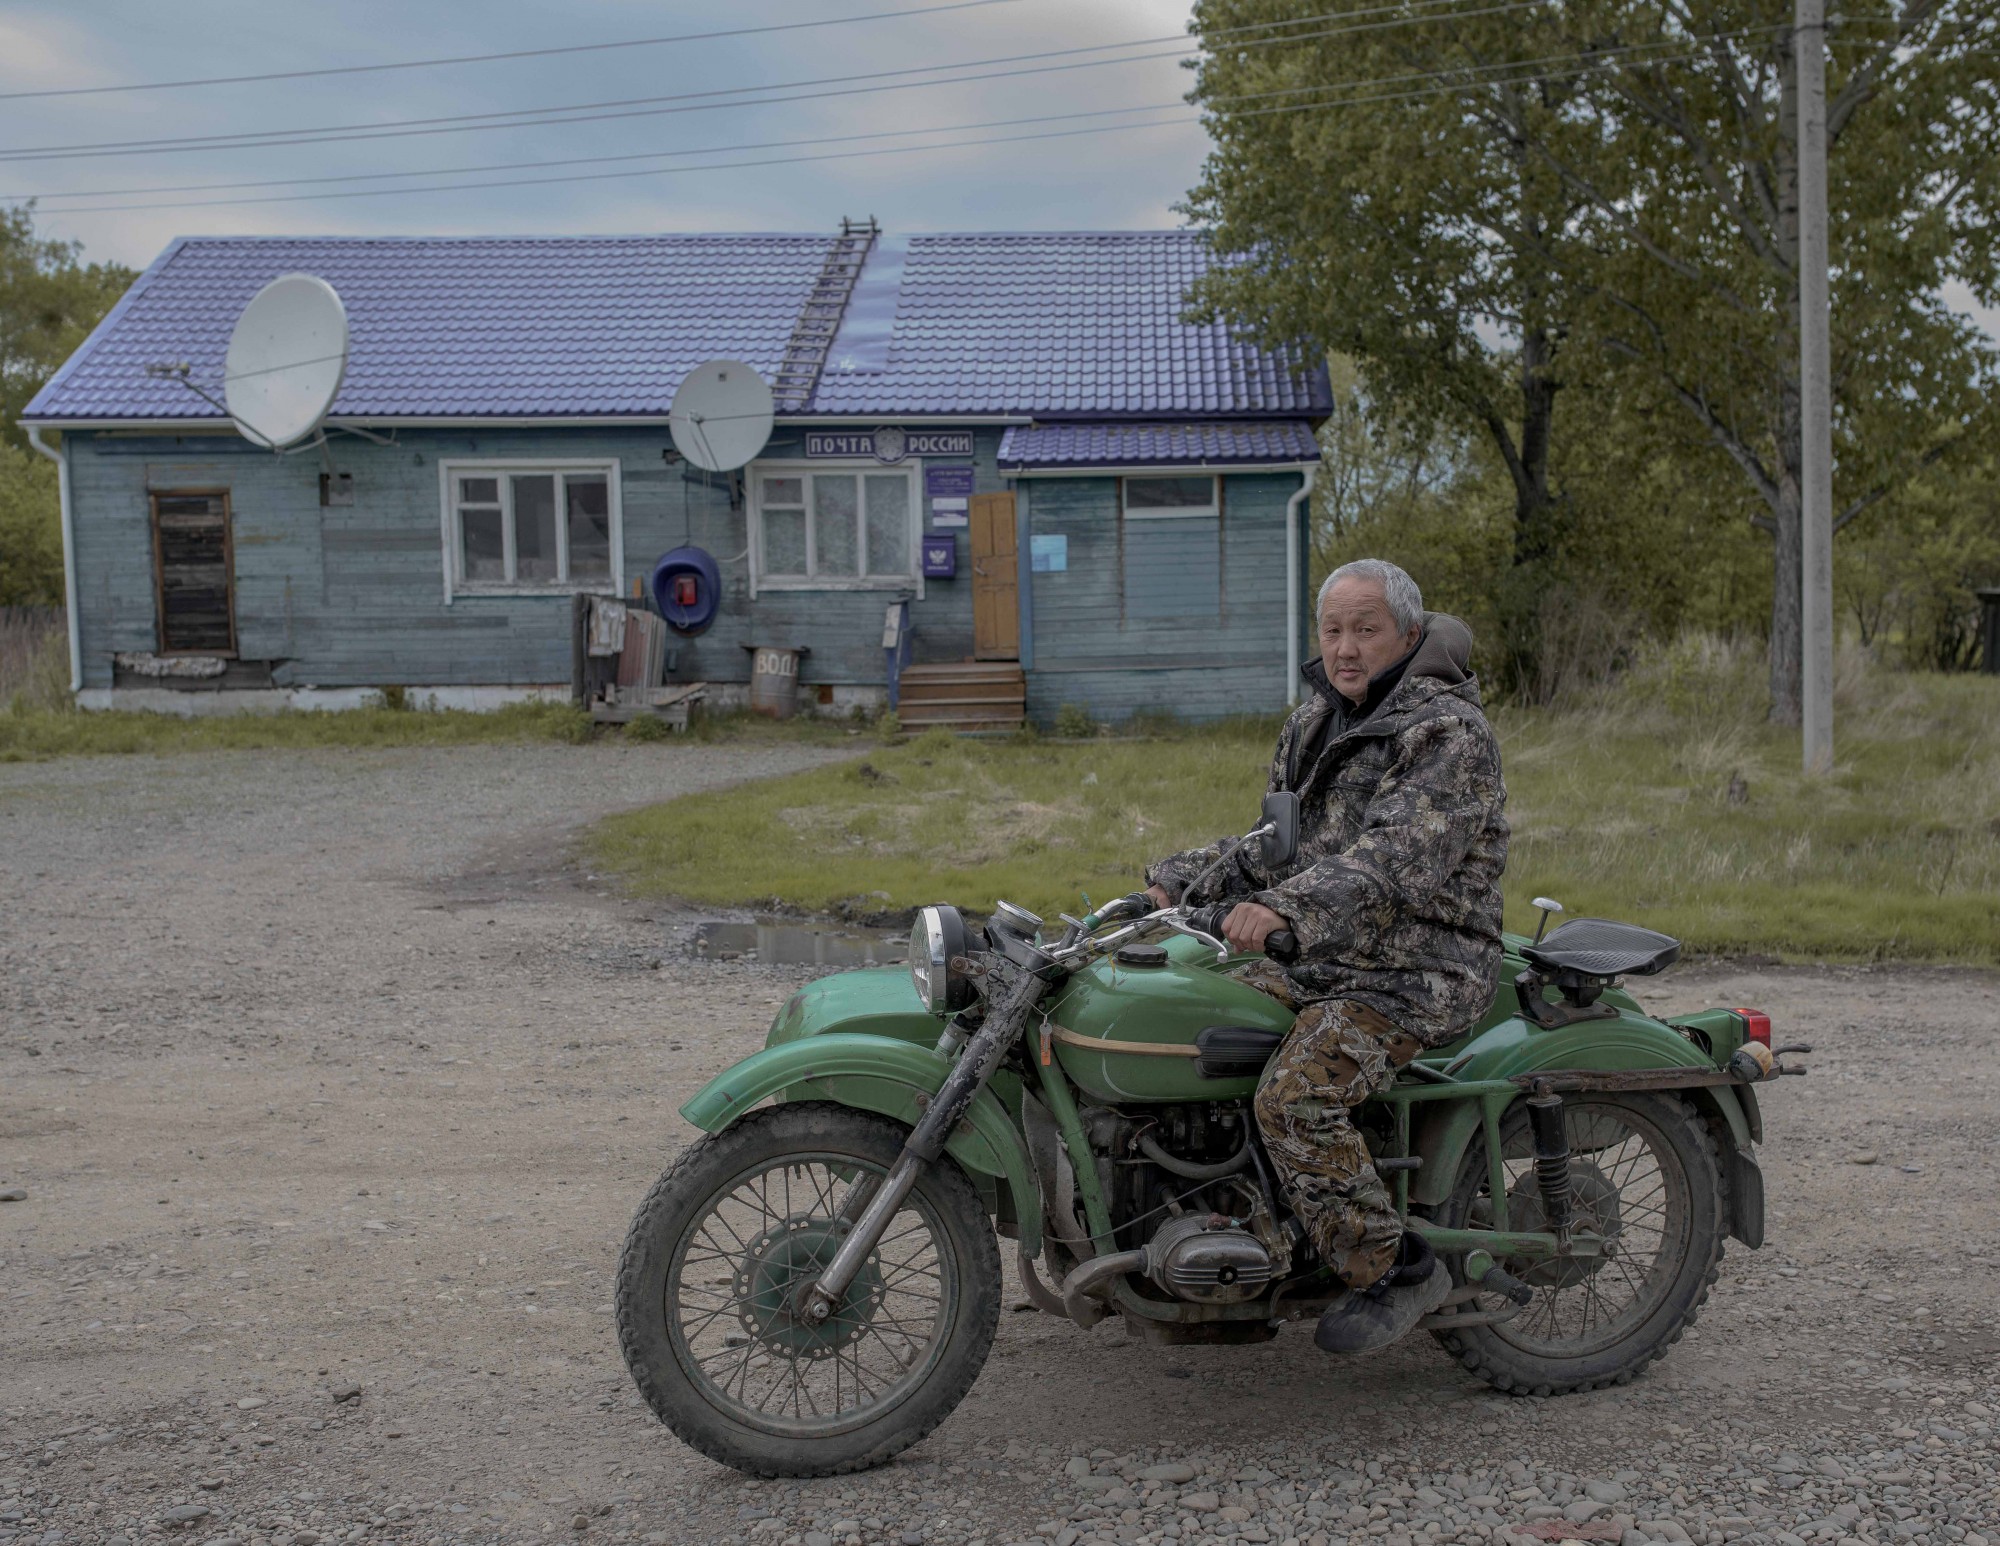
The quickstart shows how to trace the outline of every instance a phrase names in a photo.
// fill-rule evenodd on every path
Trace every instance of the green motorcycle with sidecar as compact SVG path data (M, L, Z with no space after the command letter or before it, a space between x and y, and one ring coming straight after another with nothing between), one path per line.
M639 1207L620 1263L616 1304L622 1350L643 1397L672 1432L713 1459L754 1475L820 1476L878 1465L925 1435L961 1401L989 1355L1004 1287L996 1234L1014 1242L1020 1287L1036 1307L1086 1328L1115 1315L1132 1334L1164 1343L1263 1342L1289 1320L1314 1318L1340 1294L1271 1180L1250 1105L1260 1071L1291 1025L1291 1012L1232 977L1217 910L1160 909L1138 894L1056 929L1004 902L980 928L949 906L923 908L912 932L909 967L851 971L816 981L791 996L759 1050L710 1083L682 1111L701 1130ZM1471 1371L1504 1391L1550 1395L1628 1381L1682 1336L1712 1285L1727 1236L1759 1247L1764 1219L1757 1084L1787 1073L1756 1010L1717 1008L1661 1021L1645 1014L1618 980L1659 971L1679 956L1675 940L1631 925L1579 918L1531 939L1508 934L1501 988L1486 1016L1460 1040L1421 1054L1355 1116L1401 1211L1451 1268L1454 1292L1421 1326ZM1250 840L1282 864L1296 839L1295 797L1274 794ZM1283 960L1293 941L1280 931L1266 949Z

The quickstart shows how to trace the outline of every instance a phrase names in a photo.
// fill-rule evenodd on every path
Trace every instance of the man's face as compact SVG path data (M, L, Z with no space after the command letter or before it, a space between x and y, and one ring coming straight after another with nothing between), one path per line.
M1319 620L1321 654L1327 676L1336 691L1358 705L1365 697L1369 680L1399 659L1418 641L1419 627L1399 633L1380 583L1350 576L1335 583L1325 598Z

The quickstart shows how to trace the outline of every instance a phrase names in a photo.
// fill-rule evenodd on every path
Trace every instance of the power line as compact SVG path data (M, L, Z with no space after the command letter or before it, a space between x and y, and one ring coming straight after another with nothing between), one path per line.
M1188 57L1186 34L925 66L659 96L409 120L377 125L326 125L303 129L0 149L0 161L85 159L124 154L151 154L309 145L665 115L724 107L782 105L789 102L968 83L977 81ZM1439 8L1438 0L1426 0L1433 8L1412 16L1403 5L1377 8L1402 13L1388 19L1266 38L1244 39L1232 46L1261 47L1443 21L1489 16L1533 9L1539 0L1506 0L1476 8ZM1034 63L1166 43L1180 45L1171 51L1063 64ZM1257 31L1370 13L1329 12L1213 35L1234 37L1236 31ZM1026 63L1031 68L991 71L930 81L909 81L908 76ZM796 87L846 87L841 90L796 92ZM755 94L795 90L794 96L775 97ZM885 82L859 87L855 82Z
M73 191L42 194L0 194L0 201L142 197L181 192L229 192L279 187L311 187L345 183L481 175L495 172L554 169L572 166L594 166L815 145L1011 127L1173 110L1182 104L1176 101L949 125L716 146L604 156L600 155L397 172L355 173L312 177ZM1426 80L1460 79L1539 66L1602 59L1614 54L1622 58L1657 49L1686 47L1685 40L1664 38L1580 54L1573 53L1409 73L1370 80L1307 85L1206 100L1203 109L1329 90L1351 92ZM293 201L277 196L269 199L227 199L125 206L131 208L207 207L245 203ZM1696 41L1722 41L1750 34L1759 29L1740 29L1734 32L1706 34Z
M365 181L388 181L427 177L470 176L502 171L542 170L748 151L975 130L1173 110L1183 104L1179 100L1116 108L910 129L833 136L817 135L799 139L606 156L591 156L415 171L341 174L309 178L284 178L190 185L0 195L0 203L26 200L143 197L182 192L228 192L276 187L306 187ZM1358 90L1410 81L1441 78L1443 72L1427 71L1369 81L1295 87L1212 100L1207 106L1329 90ZM1576 56L1567 55L1467 68L1476 72L1520 68L1542 63L1564 62ZM251 199L125 206L133 208L192 207L289 200Z
M750 169L951 150L1168 127L1202 122L1201 114L1182 114L1174 118L909 146L896 146L795 156L535 178L523 178L228 200L192 201L71 207L54 213L71 214L279 202L331 201L358 198L592 182L720 170ZM1230 114L1233 120L1420 99L1489 87L1579 76L1640 50L1660 48L1675 39L1651 44L1628 45L1610 59L1605 50L1588 59L1574 54L1470 68L1483 71L1490 78L1448 81L1405 91L1282 105ZM1440 79L1444 72L1421 72L1380 82L1350 82L1338 87L1297 88L1255 96L1292 95L1308 90L1351 90L1402 80ZM1704 58L1699 50L1685 50L1671 54L1653 54L1637 62L1664 63ZM1563 70L1502 78L1493 72L1531 69L1550 62L1569 65ZM1742 29L1740 33L1711 35L1707 40L1751 34L1765 29ZM1134 108L1111 112L1153 111L1157 109ZM1080 114L1053 118L1093 116Z
M320 78L549 57L739 37L920 16L1018 2L1014 0L955 0L951 3L904 10L882 11L848 16L601 43L335 67L115 85L57 88L0 93L0 101L69 97Z

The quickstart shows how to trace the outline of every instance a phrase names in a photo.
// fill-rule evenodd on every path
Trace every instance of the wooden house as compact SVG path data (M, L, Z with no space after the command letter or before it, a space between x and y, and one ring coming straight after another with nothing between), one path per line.
M1050 719L1067 703L1109 722L1148 710L1201 718L1284 706L1307 650L1304 506L1331 392L1323 368L1183 319L1187 288L1212 258L1198 232L885 235L868 226L834 235L675 235L602 238L181 239L169 247L23 413L24 425L61 460L74 686L83 705L199 709L356 704L396 686L414 703L475 707L569 691L573 593L642 598L661 554L691 544L714 556L722 582L714 623L667 649L668 678L711 683L711 702L745 694L755 647L802 648L802 698L830 713L881 704L893 669L884 629L906 616L903 720L981 727ZM214 403L233 320L262 285L288 271L322 275L344 298L353 342L324 445L276 455L240 438ZM768 446L741 474L704 473L672 441L667 410L683 374L711 357L744 360L774 384L778 420Z

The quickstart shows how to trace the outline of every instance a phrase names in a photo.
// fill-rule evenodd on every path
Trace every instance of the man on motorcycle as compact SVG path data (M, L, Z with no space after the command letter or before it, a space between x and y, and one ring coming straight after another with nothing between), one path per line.
M1207 847L1162 859L1148 870L1149 893L1160 906L1238 900L1223 927L1233 949L1257 953L1272 932L1290 928L1300 944L1298 965L1255 962L1239 975L1299 1013L1260 1081L1254 1106L1270 1160L1322 1260L1352 1290L1323 1314L1314 1339L1325 1351L1368 1352L1404 1335L1449 1293L1449 1275L1419 1235L1406 1233L1349 1113L1421 1050L1453 1040L1472 1025L1493 999L1501 956L1501 878L1508 839L1499 751L1468 667L1471 633L1457 618L1424 612L1417 583L1397 565L1370 559L1344 564L1326 579L1317 602L1320 655L1302 671L1313 692L1285 722L1271 768L1268 788L1300 795L1300 838L1295 858L1275 873L1264 870L1255 844Z

